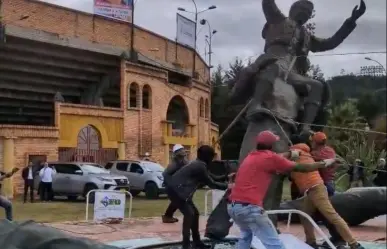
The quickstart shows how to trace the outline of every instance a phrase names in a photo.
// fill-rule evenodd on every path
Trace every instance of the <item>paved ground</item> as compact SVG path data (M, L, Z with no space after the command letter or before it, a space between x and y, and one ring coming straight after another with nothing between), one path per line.
M66 223L52 223L48 225L61 230L74 236L83 237L100 241L101 242L107 242L120 240L124 240L159 237L168 240L179 240L181 237L181 222L173 224L163 224L160 218L144 218L140 219L133 219L125 221L121 224L107 225L101 224L65 222ZM351 228L357 240L366 241L386 241L386 215L373 220L371 220L360 226ZM300 225L291 225L290 232L300 238L303 238L303 231ZM206 217L201 217L200 224L201 230L204 232L206 221ZM282 224L280 228L282 232L286 232L286 224ZM237 234L237 230L234 226L231 233L233 234Z

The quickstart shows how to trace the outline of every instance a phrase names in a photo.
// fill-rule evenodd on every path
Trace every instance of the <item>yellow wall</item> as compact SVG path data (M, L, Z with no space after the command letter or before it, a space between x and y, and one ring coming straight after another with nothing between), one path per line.
M217 124L211 123L211 146L213 146L218 156L217 155L217 159L221 159L221 148L219 143L217 143L218 138L219 136L219 132Z
M59 113L57 122L59 126L59 147L68 147L73 148L77 147L78 134L83 127L90 125L97 129L100 133L101 145L102 148L118 148L118 143L123 141L123 119L119 110L104 110L100 107L99 112L95 112L94 107L77 106L61 104L58 109ZM76 109L76 113L73 109Z

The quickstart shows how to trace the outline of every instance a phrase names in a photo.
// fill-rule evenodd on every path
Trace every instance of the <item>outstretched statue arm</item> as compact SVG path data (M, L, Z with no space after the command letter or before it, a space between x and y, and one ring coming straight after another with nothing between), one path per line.
M282 12L280 10L275 2L275 0L262 0L262 8L265 16L268 23L276 23L281 21L286 18Z
M331 50L337 47L353 32L356 27L356 23L357 19L361 17L365 12L366 8L365 4L363 0L361 0L360 7L357 6L353 9L351 17L345 20L344 24L340 28L332 37L328 38L319 38L315 36L311 36L310 45L310 51L315 52L321 52Z

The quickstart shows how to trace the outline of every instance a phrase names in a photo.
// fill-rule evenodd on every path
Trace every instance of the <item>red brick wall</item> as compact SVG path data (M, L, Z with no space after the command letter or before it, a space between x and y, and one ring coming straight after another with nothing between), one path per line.
M162 139L162 121L166 119L167 109L171 99L177 95L181 96L184 100L188 109L190 123L196 125L194 133L199 134L198 142L210 143L210 123L203 118L199 118L199 100L201 97L205 99L209 99L209 92L195 87L185 87L169 84L167 82L167 72L149 67L135 65L128 62L121 93L125 103L124 118L124 135L126 144L126 149L127 157L132 157L137 158L142 155L140 150L136 151L135 148L141 146L140 138L142 138L143 152L146 152L144 146L148 146L149 142L147 142L151 137L151 149L152 159L160 162L164 161L166 151L165 151ZM142 108L128 108L128 86L134 82L139 85L138 102L142 104L142 94L141 90L144 85L149 85L152 91L151 102L151 110L142 110Z
M28 162L28 155L45 155L48 161L58 161L58 140L54 138L20 138L15 140L15 161L16 167L19 167L21 169L26 166L27 166ZM16 193L21 194L23 190L23 186L22 182L21 173L15 175L13 179L16 189Z
M128 23L112 20L65 8L37 1L29 0L3 0L3 13L5 22L20 26L41 30L59 35L63 37L70 37L79 38L102 44L107 44L127 49L130 49L130 31L131 27ZM176 62L176 57L179 64L188 70L192 71L192 51L183 46L178 45L176 54L176 46L175 42L139 27L135 31L134 45L136 50L148 57L172 63ZM199 79L206 82L209 78L209 71L204 62L198 55L196 61L196 70L200 75ZM28 19L19 21L20 17L28 14Z
M1 147L3 144L3 137L14 137L15 166L21 169L28 164L28 155L45 155L49 161L56 161L58 158L58 130L53 127L20 126L16 125L0 125L0 141ZM21 176L19 173L14 176L14 185L16 189L16 193L21 193L22 189L22 181ZM3 162L3 154L0 150L0 170Z

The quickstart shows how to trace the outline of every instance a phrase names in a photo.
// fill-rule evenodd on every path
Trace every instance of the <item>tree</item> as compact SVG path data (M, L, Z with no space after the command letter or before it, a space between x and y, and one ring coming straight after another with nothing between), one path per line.
M357 109L358 100L354 99L350 99L331 109L330 117L328 121L328 128L323 129L328 137L330 145L334 148L338 156L342 158L346 164L352 164L355 159L361 159L367 168L365 169L366 177L370 176L372 171L375 167L375 163L379 157L385 156L385 151L377 149L376 145L373 141L369 141L369 134L365 131L366 121L363 117L359 115L359 111ZM347 167L342 167L337 170L336 179L341 179L338 183L339 189L344 190L348 187Z
M308 76L316 80L321 81L325 81L324 75L322 71L321 70L319 65L312 65L314 64L310 65L308 73Z

